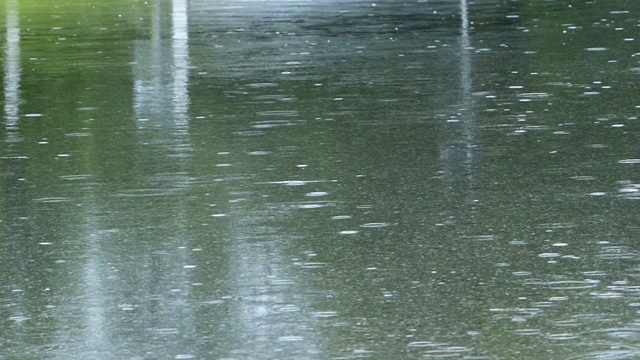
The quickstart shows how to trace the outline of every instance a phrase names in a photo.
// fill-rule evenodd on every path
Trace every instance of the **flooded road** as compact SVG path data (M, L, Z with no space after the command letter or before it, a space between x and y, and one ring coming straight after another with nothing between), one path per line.
M1 12L3 121L0 140L0 359L409 359L432 358L501 359L629 359L640 357L640 124L640 38L640 3L630 0L602 1L466 0L409 2L208 0L88 1L60 2L8 0Z

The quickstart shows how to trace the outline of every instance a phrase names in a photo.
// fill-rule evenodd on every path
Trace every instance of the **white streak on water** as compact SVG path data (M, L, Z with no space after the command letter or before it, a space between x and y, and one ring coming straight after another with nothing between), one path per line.
M21 72L20 57L21 59L20 40L20 29L18 7L18 0L10 0L7 2L6 23L6 42L4 54L5 59L4 70L5 74L4 83L5 102L4 106L5 122L5 126L7 133L7 138L8 142L13 142L17 141L17 136L19 112Z

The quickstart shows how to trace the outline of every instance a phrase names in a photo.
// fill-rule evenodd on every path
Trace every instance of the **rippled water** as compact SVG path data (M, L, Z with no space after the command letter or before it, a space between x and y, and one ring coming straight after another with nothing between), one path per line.
M10 359L413 359L417 358L522 359L632 359L640 356L640 261L638 207L640 195L639 94L638 88L640 4L630 0L600 2L468 0L424 2L173 0L52 3L10 0L2 10L3 120L0 138L0 357Z

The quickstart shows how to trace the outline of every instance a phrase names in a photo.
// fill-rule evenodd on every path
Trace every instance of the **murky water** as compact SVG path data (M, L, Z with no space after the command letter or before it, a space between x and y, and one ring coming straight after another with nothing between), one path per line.
M628 359L640 357L640 202L640 46L640 2L632 1L368 1L210 1L206 0L73 2L7 0L2 12L3 122L0 139L0 355L4 359L390 359L441 358L498 359Z

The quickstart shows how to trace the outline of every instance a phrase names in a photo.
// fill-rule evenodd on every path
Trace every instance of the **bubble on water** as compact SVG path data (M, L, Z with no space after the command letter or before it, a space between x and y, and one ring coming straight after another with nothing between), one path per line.
M174 359L192 359L196 357L194 355L186 354L179 354L174 357Z
M352 217L348 215L336 215L338 216L334 216L330 219L336 220L340 220L349 219Z
M605 51L608 49L605 47L590 47L585 49L587 50L585 51L596 52Z

